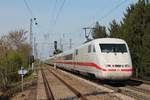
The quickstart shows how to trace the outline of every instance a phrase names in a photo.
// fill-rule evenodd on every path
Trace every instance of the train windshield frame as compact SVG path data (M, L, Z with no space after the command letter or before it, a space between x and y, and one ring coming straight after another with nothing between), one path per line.
M127 48L125 44L99 44L100 46L101 52L104 53L127 53Z

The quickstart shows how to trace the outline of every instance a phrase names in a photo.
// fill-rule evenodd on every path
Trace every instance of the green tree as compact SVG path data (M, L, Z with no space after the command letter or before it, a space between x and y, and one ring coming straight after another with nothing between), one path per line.
M24 30L20 30L18 31L13 31L9 33L10 34L4 36L1 38L0 39L0 80L1 78L0 83L0 89L4 90L8 89L9 85L11 85L12 82L18 80L18 75L17 71L19 70L22 65L27 67L28 63L29 56L31 55L31 44L30 46L27 42L26 44L26 35L25 37L26 32Z
M106 31L106 27L105 26L101 26L98 21L97 23L96 21L96 24L93 29L92 32L92 36L94 39L99 38L103 38L107 36Z
M18 74L17 72L20 67L22 64L21 58L19 54L20 53L15 52L17 51L12 50L8 50L8 48L4 47L2 48L0 48L4 50L0 52L2 53L0 56L0 80L1 78L0 83L0 85L1 89L5 90L9 87L10 83L12 83L14 81L18 80Z
M53 53L54 55L57 54L64 52L63 51L59 49L55 49Z
M29 59L31 55L32 49L31 45L27 43L26 42L27 37L26 36L27 31L21 30L17 31L13 31L8 34L7 39L8 43L11 48L11 49L15 50L20 54L22 61L22 63L24 67L28 67L29 63Z
M131 53L132 57L133 65L138 72L139 72L139 76L143 76L144 72L143 60L144 56L143 57L144 50L143 52L144 45L143 47L144 40L143 42L143 37L145 33L144 30L146 29L144 29L146 24L144 20L145 19L143 15L145 14L145 2L143 0L141 1L140 1L136 4L135 5L133 10L133 12L131 6L130 9L131 13L128 13L131 15L127 15L130 17L127 17L124 21L124 23L122 27L123 27L123 32L125 33L124 37L126 41L127 41L129 46L131 49Z
M10 81L14 81L18 80L18 71L22 65L22 60L20 54L16 51L13 50L9 51L7 56L8 64L7 69L9 73L8 72L9 83Z
M118 38L123 37L120 35L122 35L121 31L121 27L120 26L116 21L117 20L113 20L110 24L110 27L108 29L110 33L110 37L113 37Z
M118 30L113 29L115 28L110 28L109 30L113 38L114 37L119 37L126 40L129 46L132 58L134 70L136 70L137 73L138 71L138 77L142 77L146 74L144 73L149 73L148 71L150 70L149 65L150 67L150 57L148 57L148 56L150 52L150 44L149 46L150 40L150 5L148 2L147 4L145 0L140 0L135 4L133 4L128 7L125 14L123 19L121 22L119 30L120 33L118 33ZM110 27L114 27L117 25L113 22Z
M31 50L32 50L31 45L28 44L28 43L22 43L21 45L20 44L18 48L17 51L20 55L22 60L22 66L28 68L28 65L29 65L29 57L31 56ZM30 60L31 60L31 59ZM30 62L31 62L31 61Z

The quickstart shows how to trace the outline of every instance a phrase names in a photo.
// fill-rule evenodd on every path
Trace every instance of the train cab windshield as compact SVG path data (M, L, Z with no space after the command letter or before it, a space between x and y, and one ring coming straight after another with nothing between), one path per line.
M100 44L100 48L102 53L126 53L127 51L126 45L124 44Z

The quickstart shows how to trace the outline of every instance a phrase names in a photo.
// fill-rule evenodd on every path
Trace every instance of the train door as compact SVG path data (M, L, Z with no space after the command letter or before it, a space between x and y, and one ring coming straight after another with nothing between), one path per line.
M73 51L73 59L72 57L73 67L72 65L73 69L75 69L75 57L76 59L75 55L75 51Z
M77 48L74 52L74 70L78 72L78 68L77 64L78 60L78 50Z

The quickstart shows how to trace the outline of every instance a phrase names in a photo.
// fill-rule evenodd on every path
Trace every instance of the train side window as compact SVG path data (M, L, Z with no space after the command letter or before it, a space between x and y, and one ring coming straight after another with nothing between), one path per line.
M76 50L75 54L78 55L78 50Z
M93 44L93 52L96 52L95 47Z
M88 48L88 53L92 52L91 51L91 45L89 45Z
M74 55L70 54L65 56L64 55L65 60L72 60L72 56Z

